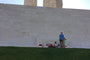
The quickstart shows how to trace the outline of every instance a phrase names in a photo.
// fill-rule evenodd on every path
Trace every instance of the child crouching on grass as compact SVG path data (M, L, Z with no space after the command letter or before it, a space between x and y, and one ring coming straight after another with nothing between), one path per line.
M58 44L55 40L54 47L57 48L58 48Z

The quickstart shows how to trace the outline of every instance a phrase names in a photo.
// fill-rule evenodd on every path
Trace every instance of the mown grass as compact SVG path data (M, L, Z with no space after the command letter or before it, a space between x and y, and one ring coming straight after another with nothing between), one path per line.
M69 48L36 48L22 47L0 47L0 60L90 60L90 49L83 49Z

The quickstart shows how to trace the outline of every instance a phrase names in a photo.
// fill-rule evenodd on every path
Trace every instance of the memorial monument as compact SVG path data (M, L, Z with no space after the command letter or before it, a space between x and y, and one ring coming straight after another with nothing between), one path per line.
M43 7L49 7L58 8L62 8L62 0L43 0ZM24 0L24 5L33 6L37 6L37 0Z

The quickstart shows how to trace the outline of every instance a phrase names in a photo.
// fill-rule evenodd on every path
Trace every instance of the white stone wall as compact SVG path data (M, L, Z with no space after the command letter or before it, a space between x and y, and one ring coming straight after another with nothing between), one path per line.
M45 43L50 42L54 43L54 41L58 41L58 36L60 32L64 32L65 36L67 40L66 42L67 46L67 47L72 48L90 48L90 38L89 40L90 36L90 11L88 10L79 10L69 9L53 8L48 8L34 7L24 6L8 5L0 5L0 46L24 46L28 47L28 46L30 47L35 46L40 43L42 43L47 44Z

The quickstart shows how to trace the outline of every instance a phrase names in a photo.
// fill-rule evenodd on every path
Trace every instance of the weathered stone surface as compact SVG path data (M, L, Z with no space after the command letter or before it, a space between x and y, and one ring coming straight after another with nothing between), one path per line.
M44 0L43 5L45 7L51 7L58 8L62 8L62 0Z
M24 0L24 5L31 6L37 6L37 0Z
M44 2L43 6L46 7L56 7L56 0L44 0Z
M80 10L68 9L54 8L50 8L32 7L26 6L10 5L1 5L0 3L0 46L28 46L32 47L30 46L35 46L39 43L44 43L58 41L58 36L60 32L64 32L65 36L67 40L66 43L68 47L73 48L90 48L90 11L88 10Z
M56 0L56 7L58 8L62 8L63 4L62 0Z

